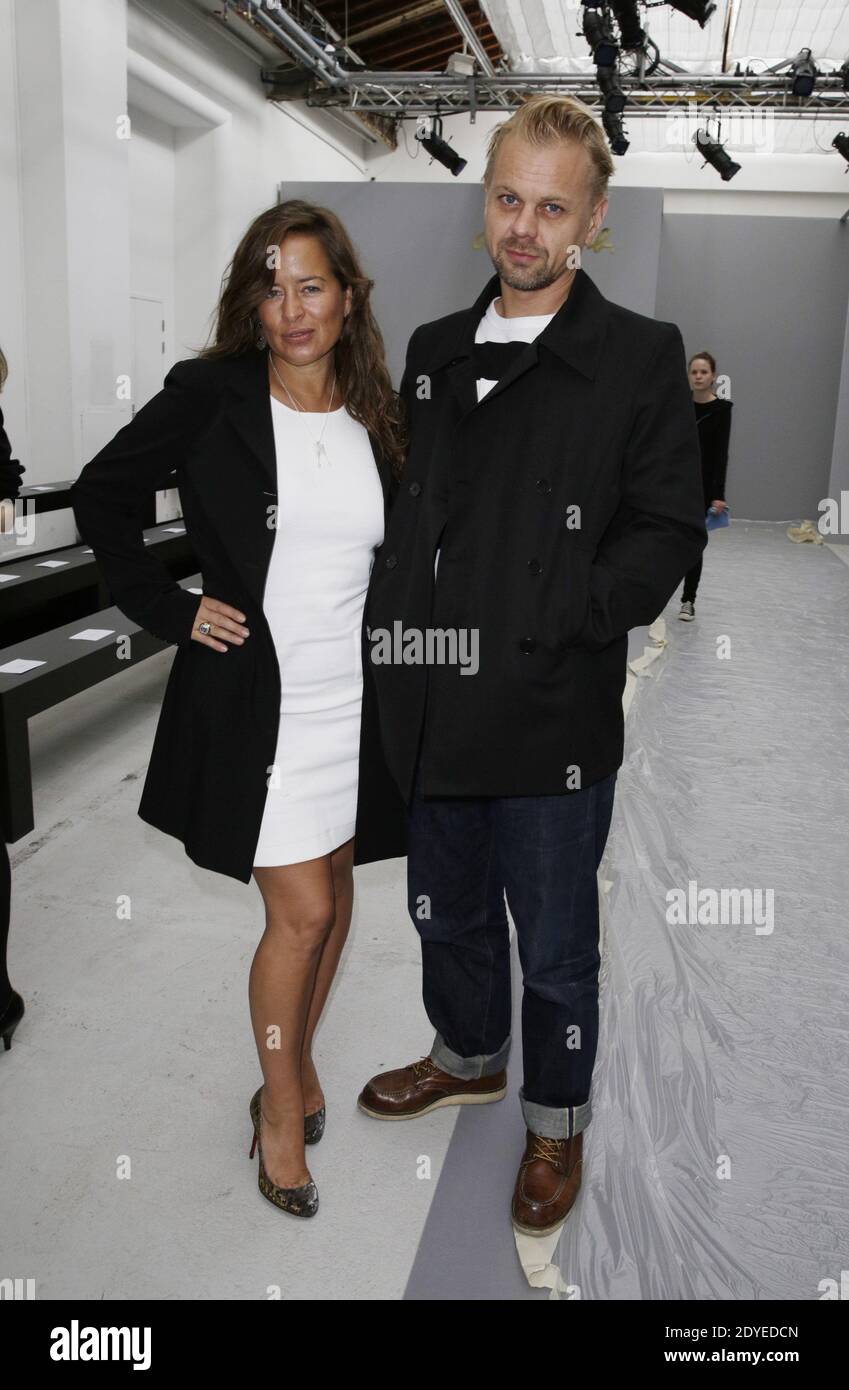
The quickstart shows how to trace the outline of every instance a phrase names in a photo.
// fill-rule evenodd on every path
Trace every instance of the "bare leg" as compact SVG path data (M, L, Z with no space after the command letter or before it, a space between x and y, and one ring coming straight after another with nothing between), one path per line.
M265 1167L270 1179L280 1187L297 1187L310 1180L304 1152L304 1101L301 1068L307 1019L322 950L335 924L334 880L329 855L298 864L272 867L255 866L253 872L265 904L266 926L251 965L249 993L253 1029L263 1077L261 1142Z
M353 865L354 843L353 837L329 856L333 878L335 901L335 920L331 931L326 938L318 966L304 1034L301 1075L305 1110L305 1114L312 1114L324 1105L324 1097L312 1058L313 1036L327 999L349 931L353 905Z

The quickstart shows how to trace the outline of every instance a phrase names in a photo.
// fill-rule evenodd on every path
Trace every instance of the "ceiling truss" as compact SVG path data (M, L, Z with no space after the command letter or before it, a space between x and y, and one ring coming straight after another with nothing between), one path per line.
M383 117L395 122L405 118L468 113L473 123L477 112L502 112L520 104L529 92L543 91L574 96L593 109L603 101L594 73L519 73L497 70L474 40L467 20L456 0L440 0L457 27L458 41L472 49L479 69L470 74L439 71L370 71L357 66L357 54L323 18L317 5L307 5L311 21L309 30L296 20L283 3L269 5L267 0L233 0L228 9L258 27L288 53L290 62L262 72L270 100L300 100L315 108L342 108L359 117ZM621 117L663 117L677 111L691 115L694 110L707 115L769 113L770 119L849 119L849 96L838 73L819 76L810 97L796 97L791 94L789 75L775 70L754 75L685 72L674 64L662 62L651 75L619 71L617 80L628 101Z

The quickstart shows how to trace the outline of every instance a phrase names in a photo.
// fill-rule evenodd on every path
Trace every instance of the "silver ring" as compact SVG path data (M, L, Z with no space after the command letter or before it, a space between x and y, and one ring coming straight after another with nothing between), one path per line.
M209 635L211 628L211 624L207 621L200 623L198 628L199 632L205 635Z

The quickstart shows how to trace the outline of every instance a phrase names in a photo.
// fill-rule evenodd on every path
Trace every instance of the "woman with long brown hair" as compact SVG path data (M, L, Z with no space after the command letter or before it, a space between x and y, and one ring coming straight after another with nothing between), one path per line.
M178 645L140 810L143 819L182 839L194 862L257 884L265 906L265 930L251 966L249 992L252 1023L264 1081L250 1103L262 1194L277 1206L300 1217L315 1214L319 1199L304 1153L325 1129L325 1097L312 1055L313 1040L352 920L353 864L405 852L394 830L379 844L360 850L360 825L374 826L362 807L361 771L371 772L380 755L373 725L366 734L362 627L367 587L404 456L401 407L386 370L382 338L368 303L372 282L364 275L349 236L331 210L292 199L260 213L243 235L224 280L211 346L171 370L163 389L83 471L72 492L79 528L102 565L118 605L143 626ZM140 550L138 515L127 530L127 503L153 487L174 486L176 473L187 531L204 574L200 603L161 572L153 553Z

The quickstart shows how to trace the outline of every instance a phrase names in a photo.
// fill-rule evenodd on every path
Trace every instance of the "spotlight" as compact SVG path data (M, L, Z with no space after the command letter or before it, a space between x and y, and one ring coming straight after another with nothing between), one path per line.
M706 131L698 130L693 138L698 150L709 164L719 172L723 181L729 181L739 170L741 166L730 158L723 146L711 138Z
M600 88L605 97L604 108L607 112L618 114L622 112L626 104L626 97L619 84L615 69L607 67L598 67L596 71L597 80Z
M632 50L644 47L646 35L639 23L636 0L611 0L612 6L620 31L621 46L625 50Z
M596 67L611 67L615 65L618 52L616 38L606 13L600 13L596 6L601 4L601 0L589 0L585 5L583 17L583 33L590 47Z
M669 0L672 9L699 23L700 27L704 27L716 9L716 3L706 3L706 0Z
M803 48L793 61L790 68L792 76L791 91L792 95L800 97L808 97L812 93L818 73L812 60L810 48Z
M610 144L612 152L617 155L624 155L629 147L630 142L625 135L620 115L605 110L602 114L602 123Z
M849 136L844 132L839 132L834 138L831 143L837 150L845 160L849 163Z
M438 117L434 117L431 132L426 135L422 135L417 132L416 137L431 156L450 171L456 177L466 166L467 161L460 157L457 153L442 137L442 120Z

